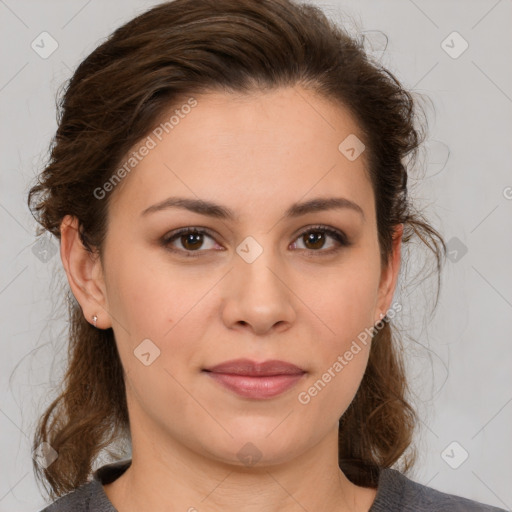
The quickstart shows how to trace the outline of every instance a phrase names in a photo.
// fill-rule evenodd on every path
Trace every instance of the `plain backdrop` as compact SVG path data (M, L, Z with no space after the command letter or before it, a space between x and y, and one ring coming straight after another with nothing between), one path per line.
M401 278L396 297L405 305L401 316L410 378L421 420L416 441L420 457L411 478L430 487L511 510L512 504L512 337L510 330L512 315L512 150L512 4L511 0L439 1L414 0L315 2L331 17L353 31L364 31L366 48L416 94L429 97L429 136L422 153L423 168L410 172L410 193L448 243L449 257L443 270L441 294L437 309L432 313L435 278L421 279L433 264L416 243L409 254L410 282ZM137 0L0 0L0 32L2 52L0 83L1 132L0 215L0 307L2 352L0 378L0 511L36 512L46 504L32 472L31 451L34 424L63 373L65 358L66 315L57 287L64 275L56 241L35 242L35 223L26 205L26 195L35 175L42 170L56 125L55 95L82 59L116 28L157 2Z

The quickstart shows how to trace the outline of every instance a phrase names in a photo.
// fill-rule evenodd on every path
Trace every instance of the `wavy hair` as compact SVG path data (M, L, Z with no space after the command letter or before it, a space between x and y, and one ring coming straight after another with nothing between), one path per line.
M375 196L378 237L382 264L386 265L391 252L394 229L404 223L403 245L417 236L436 257L438 277L446 247L442 237L412 205L407 194L408 170L424 137L415 100L393 74L367 55L362 39L327 18L318 7L287 0L176 0L157 5L117 29L78 66L58 103L58 128L50 144L48 162L27 194L29 208L40 225L38 236L47 231L60 240L60 225L66 214L78 218L80 239L89 252L102 251L105 238L109 197L97 201L93 191L109 180L128 151L154 128L163 114L184 96L217 91L245 93L299 85L349 109L365 137L368 173ZM122 368L112 328L100 330L89 324L69 289L66 297L69 308L68 361L60 392L39 419L33 439L33 450L46 441L59 455L46 469L34 462L35 477L48 487L52 500L73 490L88 480L98 453L120 438L130 440L129 421ZM402 462L401 470L407 473L417 459L412 440L418 417L410 402L399 333L389 318L385 318L384 327L374 334L368 364L357 393L339 423L339 465L348 478L357 485L376 487L380 469Z

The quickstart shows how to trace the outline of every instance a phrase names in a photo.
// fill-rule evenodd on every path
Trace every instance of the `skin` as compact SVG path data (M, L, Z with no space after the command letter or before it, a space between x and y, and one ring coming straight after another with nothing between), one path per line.
M365 170L365 154L350 162L337 147L351 133L362 139L359 128L346 110L304 89L292 87L246 95L212 93L195 96L199 104L125 177L112 194L103 262L85 251L78 237L76 219L66 216L61 225L61 256L71 288L89 322L96 313L98 329L112 327L124 369L132 439L132 465L124 474L103 489L119 512L146 510L279 512L300 511L368 511L377 491L352 484L338 467L337 448L338 422L356 394L367 364L370 342L305 406L298 401L298 393L308 390L366 328L370 329L390 307L399 272L402 224L398 228L389 265L381 268L373 191ZM243 398L220 386L201 369L241 356L258 361L278 359L294 363L308 372L297 385L274 398L262 400ZM210 200L235 210L238 220L222 220L175 208L141 216L142 210L173 195ZM316 212L292 219L282 217L293 202L332 196L349 198L362 208L365 218L349 208ZM198 258L186 258L163 247L159 241L171 231L188 226L209 228L213 235L194 245L179 237L169 245L182 253L200 251ZM328 235L324 243L309 243L301 233L317 223L343 231L353 243L326 257L319 254L340 245ZM160 349L160 355L147 367L134 355L134 350L147 337ZM235 250L247 236L253 236L264 252L249 264ZM236 457L238 452L250 441L262 457L252 466Z

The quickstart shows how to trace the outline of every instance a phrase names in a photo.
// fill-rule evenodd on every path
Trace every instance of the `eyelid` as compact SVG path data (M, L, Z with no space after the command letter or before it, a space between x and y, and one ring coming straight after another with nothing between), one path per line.
M318 224L304 227L299 230L293 237L292 244L300 237L310 232L320 231L325 233L329 237L333 239L338 243L337 247L328 250L318 249L298 249L309 254L328 255L332 255L342 249L351 246L352 243L344 231L328 225ZM196 257L203 253L207 253L211 250L203 250L199 249L195 251L174 248L170 247L171 242L186 234L193 233L206 235L216 242L216 235L208 228L201 226L186 226L188 227L179 228L168 233L161 239L161 244L168 250L174 253L186 254L186 257Z

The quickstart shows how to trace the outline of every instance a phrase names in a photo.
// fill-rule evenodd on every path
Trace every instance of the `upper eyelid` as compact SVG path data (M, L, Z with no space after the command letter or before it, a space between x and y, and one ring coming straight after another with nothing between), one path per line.
M202 226L187 226L182 228L178 228L166 234L163 238L166 243L170 243L172 239L184 234L198 232L211 238L216 241L216 236L209 228ZM316 231L314 230L325 231L327 236L335 239L335 234L338 234L348 242L348 237L344 230L330 226L320 224L316 225L311 225L300 229L294 236L293 241L306 233ZM193 252L206 252L198 250ZM329 231L333 231L332 235ZM337 239L336 242L340 243Z

